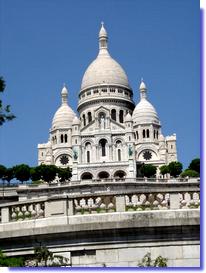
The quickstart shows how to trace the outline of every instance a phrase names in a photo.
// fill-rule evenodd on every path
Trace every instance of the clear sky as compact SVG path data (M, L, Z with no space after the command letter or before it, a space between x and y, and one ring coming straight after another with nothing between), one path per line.
M127 73L130 84L133 89L135 104L139 99L139 84L142 76L148 88L148 96L151 103L155 106L162 124L162 131L165 136L177 133L178 160L182 162L185 169L193 158L199 157L200 148L200 17L199 1L195 0L89 0L20 0L16 1L8 0L0 0L0 73L6 81L6 89L2 97L4 104L11 104L12 111L18 117L14 120L4 124L0 129L0 163L8 167L18 164L25 163L31 166L37 165L37 144L47 142L52 119L61 102L60 93L64 82L69 88L69 104L76 111L81 81L85 70L98 53L98 33L103 20L109 36L109 50L112 57L118 61Z

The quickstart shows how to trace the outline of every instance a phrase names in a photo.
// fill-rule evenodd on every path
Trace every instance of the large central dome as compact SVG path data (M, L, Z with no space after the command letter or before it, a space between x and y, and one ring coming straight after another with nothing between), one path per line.
M97 86L102 84L111 85L116 85L125 87L131 89L129 85L128 79L126 74L122 67L111 57L107 49L107 33L102 23L102 26L99 33L99 53L97 57L89 66L85 72L82 80L81 89L85 89L93 86Z

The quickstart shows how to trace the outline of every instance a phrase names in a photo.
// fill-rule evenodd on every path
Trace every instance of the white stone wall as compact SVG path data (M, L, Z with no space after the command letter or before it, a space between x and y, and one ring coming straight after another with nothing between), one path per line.
M92 246L87 255L87 250L85 250L85 254L73 256L71 251L71 265L79 267L79 266L116 267L137 267L138 264L147 253L151 253L152 260L154 260L159 256L161 256L168 259L167 264L168 267L200 267L200 247L198 242L194 242L190 241L186 242L172 242L158 243L130 244L119 245L117 244L109 245L105 245L95 250L91 253Z

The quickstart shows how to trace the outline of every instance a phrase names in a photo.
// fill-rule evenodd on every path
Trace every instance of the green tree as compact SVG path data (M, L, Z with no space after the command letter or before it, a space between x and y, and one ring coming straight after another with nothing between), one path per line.
M168 172L169 174L168 166L166 165L164 165L160 167L160 173L163 175L167 174Z
M14 180L15 174L14 173L14 169L12 168L7 168L4 176L4 181L5 179L8 183L9 186L10 184L10 182L13 178Z
M32 181L36 181L40 180L42 175L41 174L41 166L36 166L38 167L31 167L30 170L30 177Z
M156 169L158 168L150 164L145 165L147 164L144 165L143 164L142 169L143 175L149 178L155 175L156 173Z
M180 175L182 177L199 177L199 173L197 171L189 169L187 169L183 171Z
M25 265L24 260L24 258L22 257L7 257L0 249L0 266L7 267L23 267Z
M24 164L19 164L21 165L16 165L14 168L13 166L15 178L23 183L24 181L28 181L30 178L30 167L28 165Z
M39 167L39 170L41 174L41 179L47 182L50 182L54 180L56 176L56 175L58 172L58 168L54 165L43 165L43 164L37 167Z
M3 106L2 100L0 100L0 126L2 126L4 122L9 121L15 118L15 117L10 111L10 105ZM0 91L1 93L4 92L5 86L5 82L1 76L0 79Z
M58 168L58 176L60 180L60 182L68 181L71 177L72 175L71 170L68 166L67 168Z
M200 175L200 159L198 158L194 158L196 159L193 159L189 165L188 169L193 170L199 173Z
M4 165L0 165L0 179L2 179L3 180L7 169L6 168Z
M168 169L171 176L176 177L182 172L182 167L183 169L182 163L175 161L171 162L170 162L168 166Z
M139 267L167 267L167 259L162 257L163 256L159 256L153 261L152 262L151 253L147 253L138 264Z

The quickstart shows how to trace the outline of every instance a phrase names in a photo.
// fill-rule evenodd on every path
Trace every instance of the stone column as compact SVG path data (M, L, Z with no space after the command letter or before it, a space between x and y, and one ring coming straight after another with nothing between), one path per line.
M3 208L1 208L1 223L5 223L9 222L9 208L7 207Z

